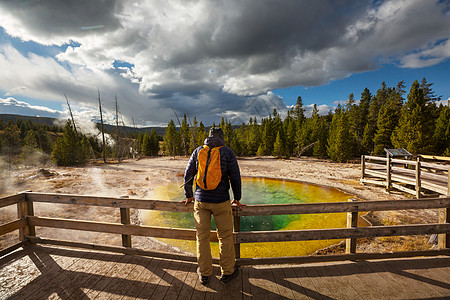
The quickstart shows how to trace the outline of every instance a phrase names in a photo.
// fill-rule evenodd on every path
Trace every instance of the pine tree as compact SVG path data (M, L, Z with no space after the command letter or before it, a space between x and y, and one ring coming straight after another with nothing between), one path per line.
M363 153L371 153L374 149L374 144L373 142L374 136L377 130L377 121L380 108L382 107L387 100L389 95L388 87L386 85L384 81L381 88L377 92L376 96L372 98L372 100L370 103L368 113L368 119L367 124L364 129L363 136L361 143L361 148L363 149Z
M280 158L285 157L285 148L281 137L280 130L277 134L276 140L274 144L273 154L275 157Z
M441 155L450 156L450 107L448 106L441 107L439 116L437 120L433 137L435 148L435 154Z
M384 149L386 148L388 149L392 148L391 137L396 125L395 110L391 101L388 101L387 105L382 106L379 112L377 127L378 129L374 137L374 155L384 155L385 153Z
M195 149L199 146L198 141L198 131L199 131L197 118L195 117L194 117L191 130L191 135L190 144L189 153L192 153L194 149Z
M173 156L178 155L179 151L181 145L179 135L176 129L175 124L173 120L170 120L166 129L165 135L164 137L165 149L166 155Z
M152 155L151 143L150 136L147 130L146 130L142 140L141 149L142 152L141 152L143 156L148 156Z
M313 148L313 155L317 157L326 157L327 155L328 130L328 127L325 118L319 116L317 121L313 122L315 124L314 133L315 138L318 143L315 144Z
M190 143L191 135L189 125L187 121L187 117L185 113L182 121L181 126L180 132L182 144L183 153L186 157L187 156L189 155Z
M157 132L153 129L151 129L149 136L150 155L153 156L158 156L159 150L160 150L159 143L159 138Z
M144 132L143 134L141 130L138 134L137 139L137 146L138 144L137 148L139 149L134 149L137 151L142 154L142 147L144 136Z
M58 138L55 143L52 153L52 159L59 165L66 166L77 165L81 165L85 163L88 156L87 151L88 153L87 145L83 145L82 141L80 141L76 134L74 129L70 121L68 121L64 128L63 136Z
M405 104L402 108L398 126L395 130L391 140L395 148L405 148L413 154L427 154L432 153L433 147L432 143L435 123L434 122L434 112L429 99L424 95L424 91L420 86L417 80L415 80L412 85Z
M205 129L205 127L202 121L200 121L198 132L197 139L197 145L199 146L204 144L204 140L207 138L208 134Z
M21 152L21 157L25 165L38 165L41 161L42 157L42 153L43 152L39 151L38 144L36 140L36 133L32 130L28 130L24 140L24 145Z
M338 162L343 162L349 159L352 154L351 150L352 136L350 132L350 128L347 115L345 111L340 109L339 105L337 111L333 117L329 135L328 142L327 152L331 159Z

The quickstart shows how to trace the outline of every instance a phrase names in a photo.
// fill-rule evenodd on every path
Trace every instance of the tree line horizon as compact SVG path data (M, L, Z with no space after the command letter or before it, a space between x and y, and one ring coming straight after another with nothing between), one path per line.
M53 160L59 165L78 165L100 157L121 161L125 158L140 156L189 156L196 147L201 146L208 135L207 129L212 126L219 126L224 130L225 144L233 150L237 156L271 156L287 159L291 157L308 156L330 159L337 162L344 162L354 157L366 154L385 155L384 148L403 148L414 154L428 154L442 156L450 156L450 105L436 104L440 99L431 88L433 84L427 82L425 78L420 82L416 79L406 94L404 80L390 88L384 81L374 95L366 87L357 101L352 92L343 106L339 104L335 110L320 116L315 103L311 116L306 118L301 95L283 119L274 107L272 114L259 120L255 117L240 125L232 125L225 117L218 123L207 127L195 117L192 122L184 115L181 121L175 113L178 127L173 119L169 121L163 136L159 136L154 129L143 131L127 131L118 124L110 132L110 140L103 143L97 136L78 133L73 121L69 120L63 129L19 120L15 123L10 120L7 125L0 119L0 155L6 155L11 162L23 162L40 152L39 161Z

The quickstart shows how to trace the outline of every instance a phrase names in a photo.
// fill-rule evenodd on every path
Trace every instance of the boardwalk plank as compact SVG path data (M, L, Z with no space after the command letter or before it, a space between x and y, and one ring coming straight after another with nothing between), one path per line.
M358 298L363 299L378 299L374 295L370 293L369 289L367 289L368 284L364 282L361 275L359 270L353 262L347 262L342 264L336 264L336 268L341 275L347 277L347 281L351 283L356 291L358 292Z
M351 278L343 276L342 276L338 270L342 263L340 264L331 263L324 267L324 271L328 273L333 278L337 285L337 289L343 293L343 298L354 299L358 299L360 296L358 292L354 289L354 282L349 279Z
M198 276L197 274L193 293L192 294L190 299L197 300L201 300L205 299L207 287L201 284L199 279Z
M83 289L83 282L86 282L88 278L92 277L92 272L100 263L103 256L98 253L90 253L87 257L81 258L78 262L65 270L66 278L61 281L58 285L64 290L65 295L75 295L79 299L86 296L82 289ZM52 298L56 299L57 295L54 295Z
M36 251L33 263L40 265L42 261L45 261L45 267L40 270L42 274L31 283L22 289L18 294L14 295L14 298L21 299L26 299L31 296L36 297L46 297L52 293L51 289L56 289L58 293L63 293L63 289L59 288L59 283L65 278L64 273L65 269L70 268L71 265L75 264L80 259L89 254L89 251L77 252L77 255L72 257L66 257L60 254L59 250L53 249L48 251L44 248L41 248Z
M192 264L192 263L183 262L175 272L173 272L173 279L171 285L168 290L165 296L166 299L177 299L180 293L186 279L188 273Z
M292 269L297 277L299 283L304 289L308 297L314 299L320 299L324 298L322 294L318 292L313 282L306 272L306 268L302 265L303 266L298 266L292 267Z
M105 275L101 276L97 282L87 291L85 292L87 297L92 299L95 298L100 295L109 284L117 275L128 263L131 260L132 256L128 255L123 255L123 258L122 256L118 256L119 260L115 264Z
M113 275L110 281L102 291L97 295L96 299L105 299L116 298L121 295L119 288L121 284L125 282L127 277L129 276L136 267L136 265L140 263L142 257L136 256L132 256L131 258L123 267L118 273Z
M262 277L260 269L254 267L254 266L250 266L248 271L249 281L252 293L255 299L268 299L268 296L267 289L264 288L264 284L262 281ZM260 286L262 285L263 287Z
M275 281L273 273L271 267L263 267L259 268L261 272L261 278L263 278L263 281L264 285L263 285L267 291L268 297L268 299L281 299L280 291L279 290L278 286Z
M249 281L249 267L241 267L242 285L242 298L245 299L251 299L253 296L251 289L251 285Z
M117 262L121 261L124 257L123 255L113 255L105 253L97 253L98 260L89 270L89 275L85 276L84 279L80 283L80 287L72 293L70 298L75 299L80 299L86 297L86 293L90 291L105 275L113 269Z
M450 283L434 279L435 276L433 270L428 269L430 263L432 263L432 260L417 260L415 261L407 260L404 262L404 266L403 270L398 270L396 271L407 278L414 280L414 284L421 288L425 292L427 296L435 297L450 296ZM391 267L395 267L395 262L391 262Z
M137 298L142 299L149 299L151 298L153 293L158 286L159 284L166 285L168 284L162 281L162 277L164 276L165 272L164 270L168 268L172 261L173 260L162 259L161 263L158 266L158 267L153 270L154 272L153 276L152 276L148 279L147 283L144 287L139 294Z
M391 285L395 286L396 292L399 296L400 294L402 298L414 298L421 294L421 290L417 286L417 285L409 283L405 281L405 277L400 275L396 271L392 269L392 266L388 267L384 266L384 261L374 261L369 264L372 269L373 270L391 282Z
M323 264L325 265L314 267L317 272L320 276L324 280L330 291L331 291L335 298L340 299L349 299L348 295L345 293L343 287L337 278L338 277L331 274L330 273L330 269L328 269L327 265Z
M155 290L152 294L152 298L157 299L164 299L165 296L171 286L174 279L177 280L174 276L177 272L181 265L181 263L182 262L173 260L168 267L168 268L164 270L164 273L160 280L165 283L163 284L158 284L157 288Z
M331 299L335 298L335 296L333 292L328 286L326 283L325 279L321 276L313 265L309 265L304 267L307 275L313 283L315 287L317 292L321 294L323 300L324 299Z
M231 296L229 296L229 292L227 290L229 287L229 285L225 285L219 280L219 276L213 275L210 280L210 282L208 286L207 292L205 296L205 300L214 299L227 299ZM220 274L220 271L221 272L219 267L213 269L213 274Z
M0 299L83 299L87 298L134 299L235 299L243 298L268 299L406 299L428 298L450 299L450 257L389 259L353 262L331 262L327 263L287 266L256 266L241 267L239 277L226 284L222 284L216 276L212 276L209 287L201 286L196 273L197 264L170 260L83 250L74 250L65 248L33 246L24 250L7 264L3 260L0 270L3 286L0 290ZM19 286L7 286L3 282L7 282L6 276L15 276L14 272L26 263L31 264L24 271L34 270L40 272L30 280L19 281ZM214 272L218 273L217 265Z
M242 272L240 267L239 269L239 273L237 277L233 279L229 282L225 284L222 284L218 279L219 283L222 285L221 289L226 291L225 295L226 295L225 299L229 299L233 300L237 298L241 298L242 296Z
M163 260L153 258L149 258L142 266L142 268L141 272L135 282L130 288L127 292L127 294L121 299L126 299L128 300L137 298L139 294L144 288L148 281L150 281L150 277L156 276L155 273L155 269L159 267L159 265L162 261Z
M43 260L37 261L40 265L36 265L31 258L36 256L35 255L36 248L32 247L27 248L12 254L8 257L4 257L0 266L1 270L0 277L6 277L6 274L14 273L16 275L10 280L1 280L2 284L0 287L0 298L7 298L12 296L15 294L23 294L25 289L29 289L29 286L38 287L40 286L35 282L40 282L48 280L48 278L44 278L41 274L43 268L49 269L47 261L52 258L48 256L43 257ZM47 249L49 254L55 249ZM17 270L21 272L18 274Z
M120 296L126 296L133 285L142 285L141 283L137 281L137 280L143 271L144 267L152 260L145 257L143 257L137 256L141 259L135 261L135 266L125 279L120 283L118 284L117 289L115 292L115 296L110 298L112 298L116 299Z
M390 282L386 281L381 275L377 273L371 268L370 267L368 262L364 261L358 261L357 266L361 271L362 272L369 275L370 280L375 286L376 284L375 290L371 291L371 293L375 293L377 296L386 298L387 299L391 299L396 295L395 291L395 287L392 286Z
M194 291L196 282L198 278L198 276L196 273L197 265L196 263L192 263L189 269L185 279L181 290L179 295L178 296L179 299L187 300L192 298L192 295Z
M29 297L32 299L49 298L52 294L52 298L58 296L62 298L70 296L70 293L66 289L69 285L76 281L78 276L82 273L77 273L76 270L83 269L87 261L96 255L92 252L86 252L86 255L76 260L76 262L65 268L60 266L55 262L54 263L59 268L55 271L60 273L51 281L40 289L38 293L34 293ZM66 257L63 258L66 259Z
M310 299L310 297L308 297L307 292L296 275L294 271L291 267L287 266L282 268L281 269L283 273L283 277L287 284L289 289L292 291L294 300L295 299Z
M288 281L287 281L283 271L281 267L276 267L272 269L272 273L274 277L274 279L276 283L281 296L284 298L292 299L294 298L294 294L290 286Z

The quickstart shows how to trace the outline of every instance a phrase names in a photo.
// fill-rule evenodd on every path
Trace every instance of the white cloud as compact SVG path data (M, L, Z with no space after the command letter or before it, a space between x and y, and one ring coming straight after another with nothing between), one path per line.
M38 116L45 117L58 118L61 116L61 112L47 107L41 106L31 105L28 103L21 101L19 101L11 97L5 98L7 99L0 98L0 113L5 114L14 114L30 116Z

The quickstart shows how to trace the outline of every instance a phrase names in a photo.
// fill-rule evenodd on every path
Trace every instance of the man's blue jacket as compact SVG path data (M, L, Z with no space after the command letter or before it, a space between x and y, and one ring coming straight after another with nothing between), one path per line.
M200 146L193 151L186 169L184 177L185 198L190 198L194 196L197 201L213 203L219 203L231 200L229 192L230 184L233 192L234 200L241 200L241 180L239 167L234 153L229 147L222 147L219 149L220 153L220 158L222 178L216 189L212 190L204 190L197 186L195 192L195 197L193 194L192 187L195 180L198 169L198 153L204 146ZM210 147L215 147L224 146L224 141L220 138L215 136L206 138L204 144Z

